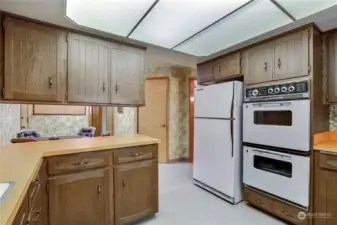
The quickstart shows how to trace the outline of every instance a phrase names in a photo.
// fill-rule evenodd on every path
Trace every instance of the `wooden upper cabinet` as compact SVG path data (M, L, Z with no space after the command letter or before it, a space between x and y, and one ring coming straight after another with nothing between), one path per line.
M206 63L198 65L197 68L197 80L199 84L201 84L214 81L215 77L215 70L217 66L217 61L211 61Z
M233 76L240 75L241 73L241 56L240 52L237 52L219 59L217 61L217 65L215 71L215 79L221 79Z
M329 59L328 66L329 64L328 83L328 94L329 92L328 98L329 102L333 103L337 103L337 32L330 36L329 37Z
M274 80L278 80L297 77L309 75L309 29L305 29L305 30L286 36L275 41L275 50L274 73Z
M274 54L273 43L266 43L249 49L244 52L243 61L244 59L244 78L246 84L253 84L265 82L272 81L273 77L273 64Z
M115 225L123 225L146 216L153 215L158 210L157 199L158 201L157 176L157 161L153 160L148 160L146 161L141 161L132 163L128 163L117 166L114 170L115 188Z
M94 38L77 34L70 33L68 37L68 102L93 103L110 103L110 43Z
M110 224L110 211L109 207L110 203L109 184L109 169L101 169L97 170L85 171L78 173L58 176L50 179L49 182L49 209L50 225L73 225L77 224L86 225L103 225Z
M12 100L26 100L35 101L58 102L63 101L65 96L66 42L66 38L65 33L57 29L14 18L8 17L4 19L5 41L4 39L5 52L5 75L4 77L5 99Z
M111 103L119 104L134 105L140 105L145 104L144 90L145 80L144 73L143 56L143 52L142 50L116 44L111 43L110 47L111 61L111 84L112 88L111 95Z

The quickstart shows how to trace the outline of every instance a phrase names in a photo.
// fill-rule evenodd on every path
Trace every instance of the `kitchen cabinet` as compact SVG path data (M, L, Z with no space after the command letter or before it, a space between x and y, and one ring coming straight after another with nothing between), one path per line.
M237 52L221 58L217 60L217 66L215 70L215 79L218 80L223 79L234 76L239 75L241 75L241 56L240 52Z
M72 225L76 224L87 225L108 225L110 220L109 205L110 204L109 197L109 168L104 169L99 169L70 174L62 175L55 177L49 179L49 205L50 225Z
M111 96L111 103L118 104L122 103L128 105L145 105L144 89L145 81L143 63L143 51L136 49L116 44L110 44L111 64L111 85L112 89Z
M321 217L315 217L314 221L314 225L333 225L337 224L337 214L336 216L337 208L337 155L316 151L315 154L315 178L314 201L314 212L322 213L326 213L326 215Z
M110 43L105 41L73 33L69 33L68 38L68 102L89 103L110 103Z
M7 17L4 21L4 74L4 98L7 100L25 100L43 102L63 102L65 95L65 81L66 67L65 63L66 57L66 37L63 31L53 28L18 19Z
M331 103L337 103L337 32L334 33L328 36L328 47L329 51L328 56L328 67L329 65L328 74L328 86L327 84L328 91L328 101Z
M209 82L213 82L215 78L215 70L217 63L216 61L211 61L203 64L199 64L197 67L197 80L199 84L203 84Z
M278 80L297 77L309 75L309 29L305 29L305 30L280 38L275 41L275 50L274 71L274 75L273 79Z
M252 84L266 82L273 80L273 70L274 46L272 42L271 42L256 46L247 50L244 54L244 61L245 59L244 66L245 64L244 74L245 84Z
M157 176L158 164L156 159L148 160L122 164L117 166L114 171L115 187L115 225L122 225L146 216L154 215L158 210L158 203Z
M25 225L29 224L28 216L29 212L28 199L28 195L26 195L23 200L17 213L12 224L13 225Z

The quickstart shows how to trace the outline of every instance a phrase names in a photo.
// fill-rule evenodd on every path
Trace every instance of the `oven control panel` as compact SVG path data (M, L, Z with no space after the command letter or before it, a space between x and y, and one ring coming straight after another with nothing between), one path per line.
M305 81L293 82L280 84L270 85L253 88L246 88L245 91L245 102L256 101L269 101L276 100L303 99L307 99L310 97L309 92L309 81L307 80Z

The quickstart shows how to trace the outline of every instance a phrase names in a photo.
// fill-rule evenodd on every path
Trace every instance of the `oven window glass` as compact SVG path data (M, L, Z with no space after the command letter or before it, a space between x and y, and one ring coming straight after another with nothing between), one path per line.
M254 123L260 125L268 125L287 126L292 126L292 111L286 110L288 111L254 111Z
M254 158L254 167L257 169L280 175L286 177L291 178L292 176L292 164L289 162L282 161L270 158L263 157L255 155Z

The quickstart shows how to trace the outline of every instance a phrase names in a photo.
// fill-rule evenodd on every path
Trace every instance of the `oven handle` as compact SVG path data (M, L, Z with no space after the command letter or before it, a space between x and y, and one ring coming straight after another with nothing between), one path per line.
M282 158L286 158L291 159L291 156L283 155L284 154L272 153L259 150L254 149L251 151L256 152L263 154L272 155L278 156Z
M264 106L269 107L277 107L282 106L280 107L284 106L288 106L292 104L291 102L283 102L279 103L256 103L252 104L254 108L255 107L259 107L259 108Z

